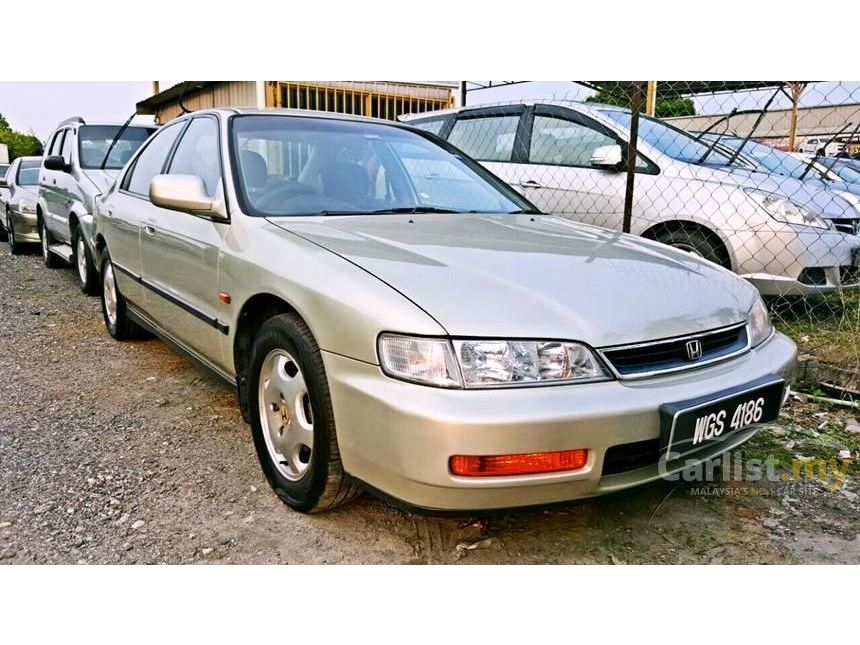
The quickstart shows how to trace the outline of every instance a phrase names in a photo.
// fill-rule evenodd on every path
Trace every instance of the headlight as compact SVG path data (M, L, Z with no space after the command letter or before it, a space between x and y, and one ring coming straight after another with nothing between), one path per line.
M35 214L36 212L36 202L29 202L21 201L19 204L19 208L22 213Z
M804 207L786 198L774 194L751 190L746 190L747 194L766 212L774 219L781 222L824 229L831 229L830 222L814 214Z
M589 348L579 343L555 341L458 340L416 338L387 334L380 337L380 358L383 369L389 375L406 380L445 387L483 388L504 386L558 384L604 380L610 377Z
M748 332L750 336L750 344L752 348L758 345L769 339L773 332L773 328L766 305L759 296L750 310L748 318Z

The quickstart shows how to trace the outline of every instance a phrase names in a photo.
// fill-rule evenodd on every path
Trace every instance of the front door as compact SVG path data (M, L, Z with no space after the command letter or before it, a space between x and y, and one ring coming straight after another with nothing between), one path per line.
M151 206L142 224L141 245L143 283L145 288L147 312L173 337L197 352L208 357L221 357L220 335L227 333L226 324L218 319L219 309L218 263L223 240L229 229L229 224L215 221L206 217ZM218 124L214 117L199 117L193 119L183 134L169 163L167 174L189 174L201 177L211 197L222 196L222 189Z

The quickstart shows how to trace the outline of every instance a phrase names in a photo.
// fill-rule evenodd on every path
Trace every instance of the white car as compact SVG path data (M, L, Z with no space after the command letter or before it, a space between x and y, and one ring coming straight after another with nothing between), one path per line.
M786 178L762 172L741 172L720 149L662 121L643 116L640 122L631 232L688 251L732 270L751 281L765 295L803 295L859 286L860 276L856 260L860 237L838 230L822 211L813 212L783 189ZM625 170L631 112L619 107L589 103L561 102L525 102L464 108L406 117L402 120L436 134L479 161L546 212L605 228L622 230L627 176ZM856 209L846 202L840 212L857 219ZM831 194L827 200L845 201Z

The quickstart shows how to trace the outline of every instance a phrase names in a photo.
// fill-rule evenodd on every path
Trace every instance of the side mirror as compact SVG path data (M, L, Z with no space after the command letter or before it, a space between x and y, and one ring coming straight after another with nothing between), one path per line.
M9 185L5 178L6 177L0 177L0 188L9 188Z
M168 209L181 211L190 213L213 214L217 201L208 195L203 181L199 176L174 174L176 175L157 175L152 179L149 190L150 201L157 206Z
M45 168L49 170L65 172L69 169L63 157L59 155L53 155L45 158L44 163Z
M593 166L609 169L615 169L622 163L622 149L620 145L614 144L596 148L591 155L590 162Z

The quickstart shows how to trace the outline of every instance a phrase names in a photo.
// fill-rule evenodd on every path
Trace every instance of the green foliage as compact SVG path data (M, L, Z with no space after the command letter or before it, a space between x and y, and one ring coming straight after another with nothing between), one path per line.
M32 133L23 133L12 130L7 120L0 113L0 143L8 145L9 161L11 161L18 157L39 154L42 149L42 144L38 138Z
M677 96L664 98L659 97L659 86L655 108L655 117L662 118L681 116L690 116L695 115L695 107L692 99ZM630 100L626 93L606 91L602 89L592 96L585 98L586 102L594 102L630 108Z

